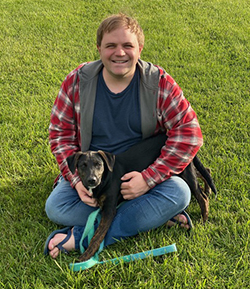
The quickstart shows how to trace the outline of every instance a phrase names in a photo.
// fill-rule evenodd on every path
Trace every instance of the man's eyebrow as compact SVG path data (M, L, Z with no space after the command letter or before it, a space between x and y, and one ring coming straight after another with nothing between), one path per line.
M104 44L106 45L105 46L111 45L115 45L117 44L113 42L109 42Z
M104 46L113 45L117 45L117 43L115 42L109 42L104 44L106 45ZM124 42L126 43L122 43L122 45L133 45L133 43L131 42Z

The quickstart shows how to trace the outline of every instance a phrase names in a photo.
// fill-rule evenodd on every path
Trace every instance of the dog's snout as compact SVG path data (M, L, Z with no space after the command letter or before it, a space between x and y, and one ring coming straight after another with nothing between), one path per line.
M88 185L91 186L95 186L97 182L97 178L96 177L92 177L88 179Z

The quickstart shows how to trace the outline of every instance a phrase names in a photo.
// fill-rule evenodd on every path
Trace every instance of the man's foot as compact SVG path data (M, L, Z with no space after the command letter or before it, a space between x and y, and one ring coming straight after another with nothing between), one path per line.
M68 227L63 229L54 231L55 232L51 233L47 240L45 244L45 248L44 252L45 254L49 254L54 259L59 255L60 251L67 254L71 251L75 249L75 239L73 233L73 228L68 228Z
M186 229L188 231L192 229L193 227L193 225L190 217L184 210L183 212L170 219L167 223L167 226L170 227L175 226L177 224L181 227Z

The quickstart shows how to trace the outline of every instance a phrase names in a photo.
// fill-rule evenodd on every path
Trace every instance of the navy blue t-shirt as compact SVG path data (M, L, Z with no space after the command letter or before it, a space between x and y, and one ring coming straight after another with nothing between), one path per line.
M101 150L117 154L125 151L130 147L142 139L141 124L140 107L139 96L140 74L138 68L137 68L134 76L127 88L123 91L116 94L111 92L104 81L102 71L99 74L97 87L93 121L92 135L92 139L90 147L90 150Z

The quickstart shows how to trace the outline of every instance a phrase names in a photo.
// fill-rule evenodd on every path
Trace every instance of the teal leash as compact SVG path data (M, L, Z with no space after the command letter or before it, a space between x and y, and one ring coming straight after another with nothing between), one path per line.
M70 263L70 270L75 272L88 269L98 264L103 264L108 263L117 264L120 262L129 262L137 260L144 259L150 256L160 256L164 254L175 252L177 251L176 245L174 244L142 252L119 257L112 259L101 261L99 261L99 253L103 250L104 246L104 240L100 246L98 251L95 254L95 255L88 260L83 262L74 263ZM85 250L82 244L84 239L88 236L88 245L93 237L95 231L94 224L96 220L100 223L101 216L100 213L100 208L90 214L83 234L80 243L80 250L83 254Z

